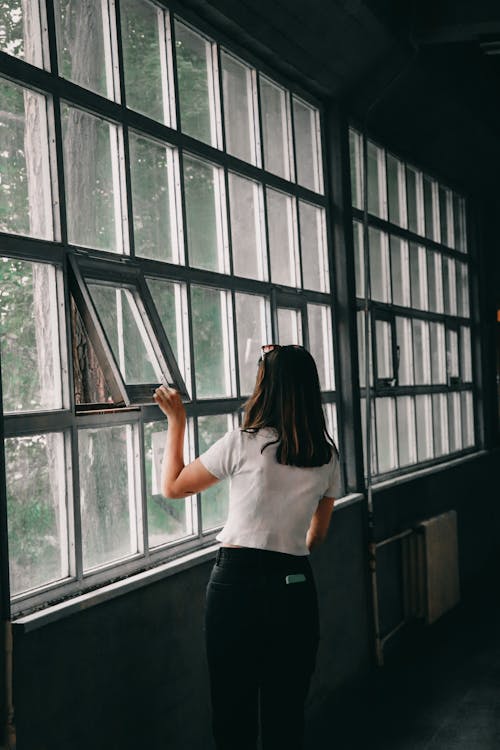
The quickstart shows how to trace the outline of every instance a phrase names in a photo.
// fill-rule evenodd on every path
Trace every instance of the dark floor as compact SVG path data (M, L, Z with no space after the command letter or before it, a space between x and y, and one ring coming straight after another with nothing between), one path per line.
M309 727L307 749L312 750L472 750L500 750L500 589L498 585L487 594L476 598L466 606L462 605L429 628L421 627L420 632L406 633L414 645L409 649L400 642L386 658L386 666L375 671L364 685L336 699L335 704L325 708L322 718Z

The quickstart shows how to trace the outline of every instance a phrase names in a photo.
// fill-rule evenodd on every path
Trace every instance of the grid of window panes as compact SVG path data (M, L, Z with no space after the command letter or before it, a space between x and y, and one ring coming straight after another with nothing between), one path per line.
M350 128L350 155L357 308L358 345L363 427L366 445L366 382L368 376L371 396L371 471L374 476L396 472L471 448L475 445L473 377L469 293L470 268L463 197L367 138L365 154L362 134ZM368 225L365 233L364 215L365 184L367 205Z
M252 390L262 343L304 343L317 359L328 424L337 438L329 256L319 107L169 10L166 5L145 0L96 1L53 0L54 13L47 13L44 0L13 0L0 8L0 52L0 96L0 328L11 588L15 612L151 565L175 553L209 544L226 518L227 485L214 486L199 497L167 501L160 493L160 467L167 426L157 406L139 395L168 370L154 332L161 326L190 395L185 450L187 461L238 424L240 408ZM80 268L78 282L71 279L69 258Z

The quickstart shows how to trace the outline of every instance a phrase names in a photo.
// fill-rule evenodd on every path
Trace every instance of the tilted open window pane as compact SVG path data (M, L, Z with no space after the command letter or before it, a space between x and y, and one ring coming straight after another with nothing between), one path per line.
M293 174L291 154L290 121L288 94L286 90L260 75L260 93L264 156L264 166L266 170L287 180L292 179Z
M52 197L56 192L56 188L52 185L49 149L49 138L46 97L27 88L15 85L0 77L0 231L31 236L42 239L54 240Z
M331 308L325 305L309 304L307 308L308 320L309 350L315 360L317 367L319 376L320 384L322 390L333 390L335 387L335 383L333 359L333 340L331 316Z
M432 458L434 453L433 448L433 432L432 409L431 395L416 395L415 400L417 423L417 453L419 461L424 461Z
M257 147L260 143L257 135L258 131L254 93L255 87L254 78L255 74L254 70L223 50L221 55L226 148L227 152L245 161L258 165L260 160L260 154Z
M166 17L164 11L146 0L120 0L120 9L126 100L127 106L158 121L172 126L174 119L171 115L172 83L170 68L170 41L167 37Z
M61 107L65 187L68 230L68 239L70 243L119 253L125 251L127 238L124 203L123 156L122 134L120 126L63 103Z
M80 407L98 404L112 404L116 402L121 403L123 397L121 393L113 391L113 385L108 382L107 375L102 366L84 322L72 296L71 303L72 340L73 372L75 404Z
M5 439L5 448L10 581L11 592L13 596L68 577L72 566L69 549L69 532L67 510L67 481L64 439L63 433L46 433Z
M269 321L268 304L266 298L249 294L235 293L236 324L238 348L238 360L240 384L240 394L247 395L252 393L254 388L257 370L257 363L259 359L261 346L271 342L271 337Z
M229 482L220 482L201 493L202 526L203 532L223 525L226 519L229 505ZM235 428L233 415L223 415L198 417L198 456L208 449L215 441L224 436L226 432Z
M397 468L398 462L397 454L395 402L394 398L378 398L375 400L376 414L377 448L378 462L378 472L381 473Z
M182 251L179 239L179 226L178 207L180 198L177 194L176 187L179 183L178 176L177 154L174 149L151 139L130 132L129 139L135 254L144 257L167 262L180 262Z
M303 341L302 320L301 311L296 309L279 307L277 311L278 337L278 342L282 345L288 345L293 344L302 345Z
M46 43L46 23L43 5L39 0L11 0L1 3L0 10L0 51L24 60L29 63L38 67L49 68L48 51L45 47Z
M192 325L196 390L198 398L214 398L234 395L234 361L231 301L228 292L208 287L191 286Z
M388 207L389 221L403 227L406 227L406 201L405 178L405 167L403 163L391 154L387 154L386 163L388 195Z
M268 188L266 192L269 248L271 267L271 279L275 283L293 286L299 286L299 274L297 244L297 223L295 201L292 196Z
M256 279L267 279L267 259L265 249L265 236L262 186L258 183L229 171L228 177L231 237L233 264L233 271L235 275Z
M391 381L394 377L394 368L392 352L392 330L390 322L377 319L375 323L376 353L377 375L377 380Z
M413 363L412 328L411 320L408 318L396 317L396 332L398 363L398 385L410 385L414 383Z
M215 94L215 80L213 60L212 43L188 27L176 20L175 25L175 46L181 129L186 134L213 146L218 146L217 122Z
M14 412L59 409L63 407L61 349L59 328L65 324L59 318L60 300L55 267L48 264L36 263L0 257L0 340L2 371L3 408L5 412Z
M166 334L178 366L188 390L190 390L191 375L189 347L188 311L186 285L154 277L146 280L162 325Z
M408 242L391 235L390 240L390 257L392 288L392 300L394 304L405 306L410 306L410 280L409 269Z
M402 467L417 463L416 439L415 406L413 397L407 396L397 397L398 446L399 465Z
M321 160L321 143L319 113L317 109L312 107L296 97L292 97L293 107L296 164L297 176L297 182L301 185L319 193L323 193L323 180Z
M388 235L370 227L369 231L370 263L370 274L371 296L373 300L384 302L389 302L391 299L391 290L388 245Z
M329 292L329 274L326 235L325 214L324 209L299 200L299 212L300 240L302 263L303 287L307 289L312 289L323 292Z
M114 13L110 13L110 4L101 0L54 0L54 8L56 23L59 75L108 98L119 101L119 91L117 69L116 38L114 24Z
M137 427L131 424L125 425L82 429L78 431L80 501L84 571L136 554L140 550L141 518L136 470L138 449Z

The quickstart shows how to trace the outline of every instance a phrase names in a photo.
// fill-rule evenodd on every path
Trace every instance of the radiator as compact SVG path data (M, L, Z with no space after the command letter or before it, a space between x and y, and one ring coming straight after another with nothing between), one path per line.
M406 537L402 539L402 559L404 606L405 619L421 619L430 624L457 604L460 599L457 529L457 518L455 510L445 513L423 521Z

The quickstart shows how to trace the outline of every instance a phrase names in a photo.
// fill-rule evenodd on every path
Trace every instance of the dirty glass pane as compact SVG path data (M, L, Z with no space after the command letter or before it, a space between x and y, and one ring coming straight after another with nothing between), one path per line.
M291 179L292 173L291 169L289 115L288 92L265 77L260 76L260 87L261 117L264 154L264 166L266 170L282 177L287 180Z
M409 270L408 243L394 236L390 236L390 257L392 288L392 300L394 304L405 306L410 306L410 279Z
M121 133L119 127L112 123L70 106L63 103L61 107L63 144L64 170L69 243L78 245L116 252L122 252L124 232L122 216L122 199L121 190L122 182Z
M54 239L52 193L49 152L49 136L47 122L47 102L44 96L26 88L12 84L4 79L0 78L0 231L31 236L43 239Z
M434 448L434 453L436 457L443 455L449 452L448 421L448 417L447 394L432 394L433 418Z
M433 457L433 433L432 410L431 395L418 395L415 397L417 436L417 453L419 462L427 460Z
M0 261L0 340L2 371L3 408L5 412L17 412L62 408L61 357L58 318L58 301L55 268L48 264L34 263L2 257Z
M308 322L309 350L315 360L319 374L320 386L322 390L333 390L335 387L335 382L333 360L333 340L331 316L331 308L325 305L307 304Z
M175 45L181 129L185 134L217 147L217 136L214 91L214 78L212 60L212 46L210 42L183 24L175 20Z
M297 182L301 185L319 193L323 192L323 183L321 159L321 144L319 114L318 110L295 97L292 97L294 122L295 149L297 176Z
M204 491L201 495L202 525L203 531L221 526L226 522L229 500L229 485L227 481L218 483ZM210 446L234 427L232 415L217 415L213 416L198 417L198 433L199 455L209 448Z
M303 345L302 332L302 323L301 314L299 310L287 308L278 308L277 312L278 332L278 342L282 345L296 344Z
M233 173L228 172L231 237L234 275L263 280L267 278L267 261L265 251L265 238L263 222L263 208L262 187L256 182Z
M67 488L64 443L63 433L47 433L5 439L6 479L10 577L11 595L15 596L20 593L67 577L70 573L67 506L66 500Z
M300 239L302 262L303 288L324 292L329 292L329 276L324 209L299 200L299 213Z
M367 173L368 195L368 211L373 214L381 218L386 218L387 205L386 190L386 182L384 164L384 151L369 140L367 146Z
M251 68L222 50L221 55L224 115L226 146L227 152L243 160L257 165L256 114L254 108L253 81L253 72Z
M397 350L399 366L398 371L398 385L410 385L414 383L413 362L412 331L411 319L406 318L396 317L396 328Z
M184 181L189 265L196 267L223 272L225 268L224 230L223 226L225 207L225 199L222 193L222 185L219 168L207 162L185 155L184 160Z
M186 289L185 285L157 278L148 278L147 283L157 311L187 388L189 392L191 387L190 378L189 341Z
M396 431L395 400L392 398L378 398L375 400L376 414L377 446L378 464L378 473L383 473L391 470L397 468L398 463L397 454Z
M238 345L238 360L240 384L240 393L247 396L253 392L257 370L257 365L261 352L261 346L270 342L271 336L267 321L266 306L266 298L255 295L236 293L235 298L237 339Z
M275 283L298 287L297 250L296 214L294 199L288 195L268 188L266 192L269 246L271 269L271 279Z
M209 287L191 286L192 323L195 373L197 398L212 398L232 395L232 386L231 375L232 364L229 340L233 336L230 315L231 304L227 292Z
M135 253L139 256L169 262L179 262L176 197L174 165L174 150L155 141L130 132L129 137L130 161L133 214Z
M413 464L417 462L415 411L414 397L406 396L396 398L397 404L398 438L399 464L401 467Z
M135 474L136 456L138 451L136 427L130 424L110 427L79 429L78 436L80 499L82 530L83 564L85 570L135 554L139 551L139 521L137 511L137 483Z
M389 266L388 243L388 239L387 235L374 228L370 227L369 234L370 270L371 298L378 301L387 302L391 301L391 283Z

